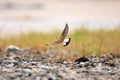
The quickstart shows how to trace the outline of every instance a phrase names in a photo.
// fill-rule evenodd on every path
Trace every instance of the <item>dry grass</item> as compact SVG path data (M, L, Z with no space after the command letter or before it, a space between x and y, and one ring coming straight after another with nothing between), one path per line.
M69 33L68 37L71 37L71 42L67 47L63 47L62 44L58 45L56 48L56 49L61 50L68 50L69 56L66 55L61 53L61 56L59 53L58 55L62 57L63 60L66 59L67 56L69 59L73 59L73 57L77 56L75 55L79 55L86 54L84 55L95 54L100 55L108 52L112 52L115 53L120 54L120 28L118 28L114 30L104 30L90 31L86 29L82 28L78 29L71 33ZM30 32L26 34L27 33L22 33L18 36L12 36L5 38L0 38L0 42L1 48L5 48L7 46L11 44L16 45L20 47L31 47L32 49L36 49L40 48L44 50L47 50L49 44L53 42L60 33L61 35L60 31L55 31L52 33L47 34L35 32Z

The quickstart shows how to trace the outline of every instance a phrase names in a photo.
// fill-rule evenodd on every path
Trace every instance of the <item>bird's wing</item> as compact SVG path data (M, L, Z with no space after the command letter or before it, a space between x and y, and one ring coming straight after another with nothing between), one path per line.
M65 40L66 35L67 37L68 31L69 29L68 24L66 24L64 29L61 35Z
M68 24L66 24L64 29L60 37L58 37L58 39L54 42L51 44L58 44L62 42L63 42L63 41L67 35L68 34L68 30L69 30Z

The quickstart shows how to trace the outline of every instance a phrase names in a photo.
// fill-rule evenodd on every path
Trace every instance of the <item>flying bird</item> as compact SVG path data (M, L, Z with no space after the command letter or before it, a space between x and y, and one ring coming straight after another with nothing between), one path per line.
M55 53L54 48L57 44L63 43L63 45L64 47L68 45L70 43L71 39L70 38L66 39L66 37L68 33L69 29L68 24L66 24L64 29L62 33L57 39L56 41L49 45L49 47L47 51L47 53L51 54ZM50 55L51 58L53 58L53 55Z
M70 43L71 39L72 38L67 38L69 39L64 39L63 44L64 47L68 45Z
M56 45L60 43L63 43L63 46L66 46L70 43L71 39L70 38L66 39L67 33L68 35L69 28L68 24L66 24L64 29L62 33L57 39L56 41L52 43L52 45Z

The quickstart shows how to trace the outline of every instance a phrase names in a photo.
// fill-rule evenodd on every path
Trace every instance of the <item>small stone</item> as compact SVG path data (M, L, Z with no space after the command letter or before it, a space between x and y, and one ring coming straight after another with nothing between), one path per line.
M80 62L85 62L89 61L89 59L85 57L81 57L77 59L74 61L78 64L82 63Z
M48 80L53 80L53 78L49 77Z
M11 53L9 52L17 53L15 52L20 51L22 50L18 47L14 45L10 45L6 47L4 51L7 53Z

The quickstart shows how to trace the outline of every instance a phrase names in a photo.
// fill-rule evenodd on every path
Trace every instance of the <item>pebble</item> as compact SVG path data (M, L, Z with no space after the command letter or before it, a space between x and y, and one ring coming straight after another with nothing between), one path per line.
M32 58L20 56L10 57L0 57L0 80L120 80L120 59L118 58L114 59L114 57L112 57L109 61L107 60L106 62L106 57L101 57L94 55L93 55L89 57L81 57L77 59L74 61L70 62L58 60L51 62L47 60L49 60L48 58L50 57L43 56L36 58L32 57ZM15 46L11 48L11 47L6 48L6 51L8 48L12 49L21 50L20 48L16 48ZM39 54L44 53L44 52L40 50L38 51L39 50L33 52L41 53ZM26 53L32 53L30 52L31 51L27 52L27 50L24 52ZM16 52L15 55L17 55ZM111 60L112 58L112 62Z

